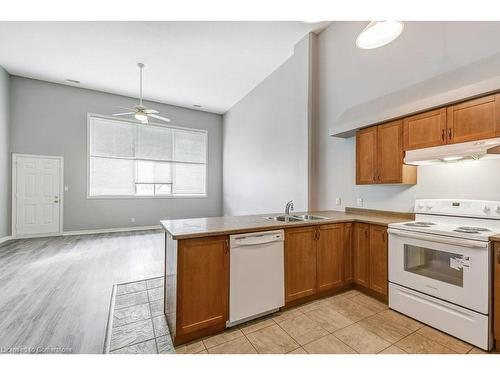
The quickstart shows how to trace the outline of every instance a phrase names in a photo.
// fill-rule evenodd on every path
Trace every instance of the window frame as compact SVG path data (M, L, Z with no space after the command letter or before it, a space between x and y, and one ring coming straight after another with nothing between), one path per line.
M91 119L94 118L117 121L119 122L139 125L143 125L141 122L133 119L128 119L126 120L111 116L88 112L87 111L86 148L86 199L92 200L127 199L206 199L210 196L208 192L209 188L209 135L208 130L192 128L182 126L170 125L169 126L154 122L149 122L147 126L176 129L187 131L191 131L205 134L206 138L205 157L205 194L193 194L159 195L90 195L90 141L90 135ZM197 164L204 164L202 163L194 163Z

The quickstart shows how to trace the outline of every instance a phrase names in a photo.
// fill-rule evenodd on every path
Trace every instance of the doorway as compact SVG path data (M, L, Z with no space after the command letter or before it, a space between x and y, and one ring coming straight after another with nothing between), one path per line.
M13 154L12 161L12 238L31 237L62 234L63 228L63 157L57 156L48 156L21 154Z

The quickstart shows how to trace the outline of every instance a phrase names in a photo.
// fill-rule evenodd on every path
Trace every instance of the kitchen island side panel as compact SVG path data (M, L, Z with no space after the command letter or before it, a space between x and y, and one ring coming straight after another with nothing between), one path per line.
M177 298L177 259L178 241L173 239L171 235L167 232L165 232L165 286L164 291L165 295L164 306L164 311L172 337L175 337L176 331L176 320Z

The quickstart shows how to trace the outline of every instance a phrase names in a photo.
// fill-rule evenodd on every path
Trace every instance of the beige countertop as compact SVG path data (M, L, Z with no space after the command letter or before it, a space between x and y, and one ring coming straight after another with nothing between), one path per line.
M218 235L224 235L295 227L348 222L360 222L386 226L391 223L399 222L412 221L407 217L402 216L398 217L393 214L377 212L356 213L336 211L318 211L309 213L329 218L322 220L295 222L285 223L271 220L264 217L269 216L283 215L281 214L263 214L257 215L235 216L166 220L162 220L160 224L175 240ZM302 214L293 212L293 214Z

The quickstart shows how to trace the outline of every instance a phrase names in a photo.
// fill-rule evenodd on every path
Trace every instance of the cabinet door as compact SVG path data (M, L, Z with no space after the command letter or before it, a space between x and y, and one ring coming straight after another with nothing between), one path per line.
M498 109L500 97L498 94L484 97L461 103L448 107L447 120L448 125L447 140L448 143L457 143L490 138L495 137L500 129L498 123L500 114Z
M177 335L181 336L193 332L215 326L225 327L228 316L229 266L229 248L227 235L207 238L184 240L179 241L178 250L178 269L177 280L178 284L177 315Z
M318 255L317 270L318 290L319 292L333 289L343 285L343 255L344 251L343 230L343 224L333 224L331 225L323 225L319 227L318 249L317 253Z
M499 350L500 338L500 242L496 242L494 246L494 309L493 307L494 315L494 338L498 341L497 346L497 350Z
M376 174L377 152L377 127L375 126L357 131L356 136L356 184L372 184L376 183L375 178Z
M401 183L402 181L404 152L403 149L403 129L402 120L386 123L388 124L379 125L377 131L377 165L378 165L376 177L377 183Z
M343 242L344 254L343 258L344 268L344 276L343 281L344 285L351 284L354 280L354 266L353 243L353 226L350 222L343 225Z
M354 262L354 282L365 287L370 287L370 278L369 280L370 266L369 260L370 254L370 227L368 224L356 223L354 225L354 244L353 248Z
M289 302L304 297L315 294L316 290L317 281L316 277L317 257L316 241L317 233L316 227L307 227L303 228L286 229L285 233L285 302Z
M387 296L388 278L388 260L387 237L387 228L383 226L370 225L370 288L375 291L386 296Z
M437 146L446 144L446 121L447 115L446 108L443 108L408 117L403 120L403 128L404 150L409 150Z

